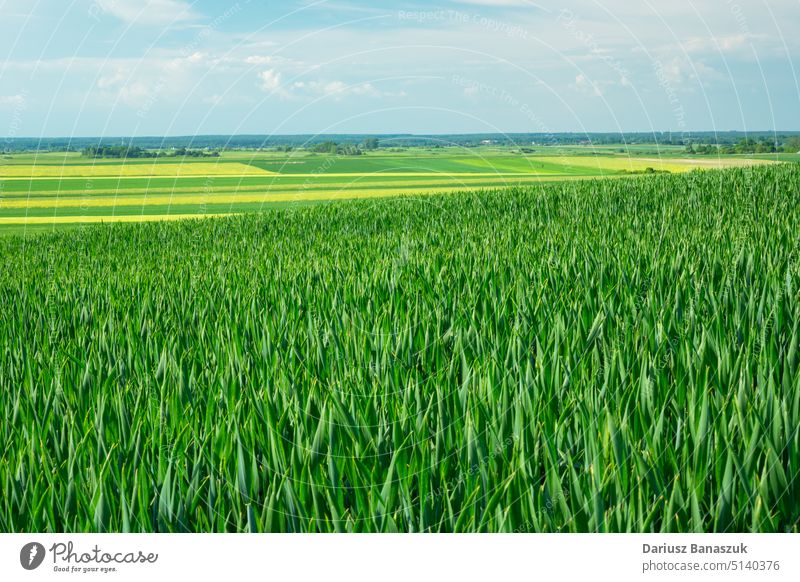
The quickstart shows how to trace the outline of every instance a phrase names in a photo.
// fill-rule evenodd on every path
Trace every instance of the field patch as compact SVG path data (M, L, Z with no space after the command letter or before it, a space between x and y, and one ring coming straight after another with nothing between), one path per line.
M227 213L201 214L150 214L103 216L88 215L84 216L38 216L0 217L0 225L32 225L65 224L97 223L173 221L227 216Z
M12 165L0 166L0 179L18 179L64 177L108 178L177 177L212 176L250 176L269 175L273 173L265 169L246 164L234 162L204 162L170 163L159 162L145 163L110 164L23 165Z
M652 157L580 156L540 157L531 158L532 161L558 165L566 169L582 168L591 173L600 174L607 172L641 172L651 168L658 171L683 172L695 169L710 168L717 169L775 163L768 160L756 160L748 158L684 158L666 157L662 158Z

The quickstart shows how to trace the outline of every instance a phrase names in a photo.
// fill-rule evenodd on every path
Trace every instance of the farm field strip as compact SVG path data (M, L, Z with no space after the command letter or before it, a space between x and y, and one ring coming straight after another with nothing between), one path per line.
M438 174L453 176L522 176L534 174L568 174L595 173L607 171L642 171L649 167L659 170L680 171L695 168L719 168L772 162L747 158L662 158L574 155L566 156L516 156L500 155L493 157L454 157L442 158L430 157L412 158L380 156L365 159L341 157L305 157L297 161L279 160L272 161L256 158L250 161L240 159L210 162L187 161L183 162L107 163L88 164L83 159L82 163L44 164L0 164L0 179L61 178L116 178L123 179L144 178L225 176L233 177L284 175L298 178L343 177L380 174L387 177L423 177Z
M553 177L534 177L510 180L492 180L478 179L472 180L450 179L418 181L402 181L364 182L359 180L343 183L317 184L287 184L283 183L250 185L246 182L238 186L210 187L206 188L186 187L130 189L72 190L45 190L5 194L0 200L0 208L7 202L31 201L37 203L41 201L74 200L137 196L141 197L153 195L197 196L202 194L211 197L226 194L230 195L255 193L268 194L296 194L300 195L338 192L370 190L379 193L385 190L391 190L411 194L429 189L446 188L487 188L510 187L562 180L591 179L595 176L574 177L557 176ZM627 177L623 175L614 175L615 178Z
M432 195L463 191L464 187L443 187L412 191L408 188L380 189L343 189L334 191L330 190L318 192L303 191L283 193L278 192L202 195L101 197L97 198L63 198L4 201L0 202L0 210L6 209L81 207L113 207L121 204L146 206L150 205L181 204L199 204L205 202L225 203L274 202L371 198L411 195Z
M189 178L157 178L127 182L114 179L66 179L62 180L40 179L5 182L0 178L0 185L3 196L35 195L82 194L148 191L153 192L230 190L235 191L245 188L333 189L357 185L383 187L412 186L423 186L446 184L482 185L487 184L513 184L527 181L536 182L565 179L598 177L593 175L550 174L546 175L529 174L520 176L492 176L455 177L447 175L426 175L424 179L409 179L402 177L388 178L376 175L357 175L351 174L344 177L317 176L305 178L281 175L267 178L246 177L238 179L227 177L210 177L205 179Z
M276 175L266 179L246 176L239 180L231 183L216 185L217 180L209 180L198 184L197 178L171 178L165 181L162 177L156 177L149 183L143 183L134 188L125 187L122 183L110 188L108 181L100 183L93 181L87 185L83 181L67 180L54 181L49 179L41 180L28 180L29 187L10 189L3 194L45 194L49 193L72 194L97 193L106 194L129 190L145 190L154 192L189 191L197 191L198 187L208 190L220 189L263 188L269 187L311 189L350 187L354 185L365 184L377 187L402 185L410 187L436 185L444 183L467 184L513 183L579 176L553 174L473 175L461 177L449 175L424 175L425 179L408 179L404 176L396 176L392 179L378 175L361 175L349 174L345 176L313 176L305 177ZM83 188L74 188L78 184L84 184ZM236 177L225 176L226 181Z
M162 163L140 164L90 165L36 165L26 166L10 165L0 166L0 178L7 180L43 177L114 178L124 179L150 177L215 176L237 176L270 175L270 171L250 165L232 162L222 163Z
M361 188L368 187L377 189L402 187L410 189L446 186L492 187L508 185L512 186L556 180L589 178L593 176L541 176L519 177L512 180L488 180L483 178L467 179L458 179L445 176L438 179L420 180L392 180L372 181L365 176L345 182L300 182L277 179L270 183L251 184L252 180L244 180L239 185L219 186L204 186L201 190L209 194L245 192L275 192L282 193L299 191L340 190L351 188ZM97 196L124 196L132 194L198 194L198 186L178 186L168 187L160 186L133 189L119 188L56 189L52 188L7 192L3 194L4 199L22 199L30 197Z
M151 222L185 220L229 216L230 213L195 214L189 213L181 214L145 214L139 215L135 214L123 215L86 215L77 220L72 216L34 216L0 217L0 225L23 225L27 224L36 225L76 223L135 222Z
M57 217L79 222L85 216L101 217L106 216L142 216L175 215L181 214L195 216L199 214L205 215L236 214L250 212L265 212L282 208L299 208L303 206L333 203L335 201L309 201L265 202L229 203L216 203L208 201L179 204L169 203L142 205L129 205L122 203L113 207L83 207L75 206L56 209L50 208L31 208L21 212L17 209L0 210L0 216L10 220L31 217ZM0 234L5 233L0 228Z
M53 223L53 225L76 224L82 223L85 216L98 218L120 216L140 217L140 222L147 222L149 216L171 215L183 215L188 217L229 215L233 214L265 212L287 208L300 208L304 206L337 203L333 201L297 201L265 203L261 202L239 203L216 203L204 201L190 204L130 205L121 204L114 207L66 207L55 210L51 208L33 208L20 212L16 210L0 210L0 216L8 220L7 224L14 224L14 220L25 220L32 217L44 219L56 217L65 221ZM6 230L0 228L0 236L7 234Z
M661 158L639 157L587 156L566 156L562 157L543 157L531 158L550 164L560 164L567 167L581 168L587 171L599 172L610 171L640 171L650 167L656 170L674 172L682 172L694 169L714 169L771 164L776 162L769 160L726 158Z
M214 177L219 176L229 178L246 178L254 176L272 176L269 172L262 170L245 173L215 173L211 172L204 174L187 173L183 174L135 174L127 175L105 174L86 175L74 174L65 174L64 178L95 178L130 179L141 179L145 177L162 178L203 177L207 176ZM436 172L422 172L418 171L398 172L387 171L362 174L355 172L331 172L323 174L315 173L305 173L281 174L295 178L317 178L323 175L326 177L341 178L357 176L378 176L399 178L414 177L429 177L436 174ZM446 176L459 177L511 177L537 175L561 175L564 173L554 172L540 172L536 171L522 172L486 172L476 171L474 172L447 172ZM35 180L39 177L47 178L58 177L58 174L45 174L35 175L25 174L24 169L18 172L5 174L0 173L0 180Z
M334 163L326 163L326 158L303 158L296 163L278 164L257 159L252 161L253 165L268 168L284 175L307 175L309 169L318 174L323 173L329 175L344 173L393 172L411 175L416 171L457 175L491 170L499 174L510 173L530 173L588 174L598 175L623 171L631 172L644 171L649 167L657 170L679 172L697 168L717 168L753 165L751 158L684 158L666 157L660 158L599 155L523 156L506 154L489 157L456 157L398 158L384 157L365 159L336 158ZM755 163L771 163L768 159Z

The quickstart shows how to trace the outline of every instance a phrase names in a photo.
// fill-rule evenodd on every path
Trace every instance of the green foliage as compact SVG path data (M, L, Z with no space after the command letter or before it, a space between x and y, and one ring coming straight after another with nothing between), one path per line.
M783 146L782 151L790 153L796 153L800 152L800 136L795 136L787 139Z
M721 146L718 151L721 154L760 154L782 152L795 153L798 149L792 149L791 141L798 138L788 138L786 143L782 147L774 138L761 138L757 140L749 138L742 138L736 144ZM707 153L717 153L717 149L715 151Z
M348 143L337 144L335 141L325 141L323 142L317 143L310 147L310 151L317 153L325 153L346 156L354 156L361 155L362 153L361 149L356 145Z
M618 180L573 182L449 196L372 200L197 222L99 227L0 241L0 351L1 531L797 531L800 517L800 427L799 168L785 165Z
M82 151L82 155L86 157L95 158L153 158L158 157L158 152L146 150L136 146L124 145L110 146L112 145L98 145L96 146L89 146Z
M210 151L194 149L189 149L182 147L166 152L151 150L146 150L136 146L126 145L110 146L112 145L98 145L94 146L90 146L82 150L82 156L98 159L104 158L117 159L130 159L168 157L196 157L200 158L211 157L220 157L219 151Z

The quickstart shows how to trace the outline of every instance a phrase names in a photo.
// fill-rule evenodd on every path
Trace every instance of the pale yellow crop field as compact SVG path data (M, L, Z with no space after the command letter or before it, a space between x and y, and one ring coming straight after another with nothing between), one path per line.
M273 172L245 164L233 162L211 162L165 163L152 162L154 163L58 165L12 165L0 166L0 178L8 179L53 178L72 178L76 177L97 178L144 178L201 177L225 176L232 177L268 176L275 174Z
M171 221L229 216L231 213L217 213L199 214L176 214L160 215L146 214L112 216L114 215L95 216L91 215L79 216L64 216L0 217L0 225L36 225L59 224L102 223L120 222L121 223Z
M317 191L341 191L351 189L381 189L394 187L408 194L413 194L419 189L426 189L444 187L483 187L492 188L523 185L554 181L575 180L597 178L597 176L519 175L490 175L488 182L486 177L470 178L447 175L437 175L435 179L421 180L402 180L402 188L398 188L398 180L363 181L374 175L347 174L352 178L348 181L325 182L320 184L311 181L296 183L285 183L280 180L282 176L276 175L276 179L268 184L249 185L245 182L232 186L212 186L199 188L195 186L153 187L138 188L133 191L138 195L181 194L197 193L200 189L203 193L213 196L218 194L254 192L268 193L311 193ZM64 197L118 196L125 197L131 195L131 190L122 188L112 189L105 188L95 189L80 190L70 189L46 190L33 190L6 200L0 199L0 207L14 199L38 199L57 200ZM292 179L297 179L298 175L288 175Z
M546 162L574 168L587 168L596 172L611 171L615 172L620 171L640 172L650 168L660 171L683 172L695 169L704 169L736 167L770 164L774 161L739 158L665 158L596 156L564 156L562 157L541 157L531 158L539 162Z
M354 189L328 190L316 192L304 191L275 193L271 192L208 195L136 196L84 198L72 197L5 200L0 201L0 209L67 208L102 208L111 208L118 206L179 205L196 205L209 203L220 204L227 204L316 201L397 196L409 194L409 190L404 188L378 190L370 189ZM412 192L416 195L447 193L464 190L463 187L444 187Z
M130 207L199 205L212 203L233 205L252 203L299 202L391 197L409 195L430 195L462 192L475 187L468 184L449 184L441 182L431 184L424 188L411 188L407 186L392 188L356 187L352 184L337 188L330 187L313 189L299 187L286 189L275 189L263 186L252 189L239 188L198 194L196 189L183 189L180 193L176 190L168 193L128 194L121 190L118 195L94 196L41 196L0 199L0 209L88 208L111 208L119 206ZM538 182L598 179L592 176L562 176L549 179L525 180L494 184L486 188L530 185ZM613 178L626 179L623 175Z

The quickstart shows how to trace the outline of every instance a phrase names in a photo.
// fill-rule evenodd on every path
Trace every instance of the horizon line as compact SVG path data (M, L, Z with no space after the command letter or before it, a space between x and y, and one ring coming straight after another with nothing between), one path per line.
M160 135L156 134L135 135L125 134L94 135L90 134L69 136L61 135L33 136L2 136L3 142L7 144L19 140L46 140L111 139L158 139L233 138L253 137L266 138L346 136L353 137L440 137L457 136L461 137L480 136L499 136L504 137L533 135L538 136L553 136L558 135L581 136L604 135L652 135L675 134L679 135L740 133L745 134L800 134L800 130L790 129L766 129L752 130L730 129L720 130L695 129L691 130L645 130L587 131L589 132L571 131L529 132L524 131L512 132L440 132L436 133L348 132L292 133L216 133Z

